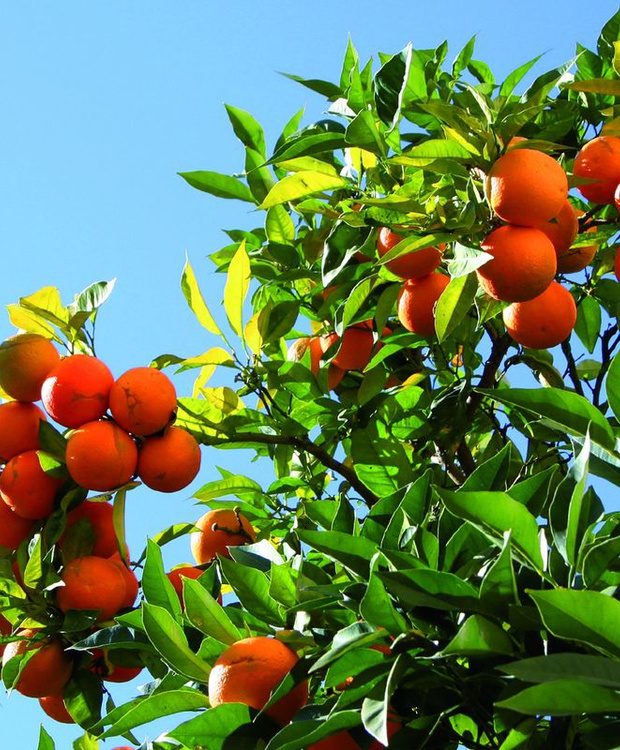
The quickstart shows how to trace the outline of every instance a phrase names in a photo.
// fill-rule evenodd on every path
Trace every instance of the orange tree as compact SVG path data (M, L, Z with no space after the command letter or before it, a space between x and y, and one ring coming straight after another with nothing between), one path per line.
M233 546L202 566L202 576L184 579L181 601L165 573L161 548L169 540L198 530L190 523L163 531L132 565L141 576L141 596L104 623L96 610L60 610L56 598L65 565L92 553L92 532L70 534L59 549L68 513L88 495L68 478L49 517L32 522L2 559L2 611L11 626L5 643L21 628L42 629L73 653L74 669L62 702L95 748L98 738L121 736L136 744L138 727L166 716L167 733L143 747L294 750L311 747L408 748L614 748L620 726L620 514L612 505L620 484L620 371L616 240L620 223L620 119L618 115L620 11L602 29L596 52L578 46L575 61L522 85L536 61L523 64L500 83L474 53L473 39L448 65L446 43L433 50L406 49L363 66L350 42L338 82L295 79L327 99L326 118L303 128L297 113L268 152L262 127L249 113L228 105L230 122L246 153L241 177L200 170L182 175L190 185L215 197L245 201L263 221L253 229L235 229L211 259L226 279L223 291L226 326L211 315L189 262L183 270L181 290L214 343L191 359L165 354L152 363L159 369L196 370L194 393L178 398L176 422L208 449L250 449L274 475L262 481L226 470L194 494L212 510L227 508L239 524L207 530L228 535ZM9 307L15 326L66 343L72 352L92 353L93 318L110 287L95 284L65 308L50 288ZM231 645L249 637L258 650L236 666L244 682L229 689L239 697L267 684L271 699L209 700L209 674ZM97 648L119 667L144 668L145 693L120 706L90 666ZM43 469L63 476L67 431L43 420L40 430ZM276 677L259 645L272 636L296 652ZM102 496L114 498L114 525L124 563L123 503L134 481ZM406 277L419 263L392 263L417 251L433 256L424 276ZM294 691L295 714L278 722L270 708ZM23 664L6 659L3 682L17 685ZM41 747L54 747L45 729Z

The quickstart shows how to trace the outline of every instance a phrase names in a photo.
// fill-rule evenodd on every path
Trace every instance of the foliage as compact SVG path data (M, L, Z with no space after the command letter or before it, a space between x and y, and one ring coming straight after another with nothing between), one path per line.
M86 679L72 683L67 705L88 732L79 747L96 747L95 737L125 736L156 717L171 715L168 735L142 747L299 750L336 731L348 728L364 749L373 737L386 745L389 716L402 725L388 746L398 748L615 748L620 718L620 512L606 509L601 495L620 486L620 367L618 317L620 286L612 276L619 219L615 206L589 206L572 190L574 204L584 209L579 243L600 245L592 264L578 275L559 276L578 302L578 322L572 338L551 351L526 350L512 342L501 321L502 304L483 295L472 272L487 259L479 244L497 222L484 197L484 175L516 134L559 159L569 175L576 151L605 125L614 132L619 83L616 54L620 31L620 11L603 27L596 52L578 46L575 61L523 83L538 60L522 64L501 83L475 54L472 39L448 65L446 42L433 50L405 49L363 66L350 42L337 83L291 77L329 101L326 118L302 128L300 112L290 119L270 154L262 127L247 111L225 108L246 156L241 177L201 170L181 175L191 186L217 197L249 202L263 221L257 228L229 230L227 244L210 257L226 279L223 296L226 326L209 311L189 261L183 270L182 291L198 320L215 340L211 349L188 359L163 354L155 365L197 372L193 394L180 399L177 421L211 449L249 449L274 471L271 483L229 472L199 488L194 498L212 508L239 506L259 531L259 540L212 564L198 581L185 581L183 610L165 575L160 546L190 528L170 529L148 545L143 560L141 606L116 618L116 624L90 633L91 621L62 618L51 604L55 548L70 497L17 557L25 567L26 593L15 583L6 561L2 605L13 624L26 616L65 636L78 652L102 645L130 655L138 651L154 678L140 697L118 707L102 699L101 684ZM238 703L209 709L205 691L210 667L226 646L243 636L275 634L302 653L312 702L284 729ZM384 264L401 253L445 242L444 264L452 279L436 310L436 337L425 338L403 331L393 306L401 283ZM66 308L46 289L10 308L11 321L22 330L42 331L83 348L90 340L84 329L108 288L102 284ZM378 343L365 370L348 372L333 392L327 386L330 352L315 376L309 350L298 360L288 359L288 347L296 339L344 330L370 320ZM396 229L408 238L380 260L375 252L376 232L384 225ZM62 436L46 429L47 450L57 456ZM174 713L195 710L195 717L175 725ZM230 593L224 607L215 601L221 588ZM127 487L115 498L120 519ZM54 747L43 729L39 748ZM212 385L214 373L222 372L225 385Z

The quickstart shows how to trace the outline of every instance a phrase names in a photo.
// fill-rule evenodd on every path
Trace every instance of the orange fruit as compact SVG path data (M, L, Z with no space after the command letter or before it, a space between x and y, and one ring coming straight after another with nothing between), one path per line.
M126 596L126 586L123 574L115 563L107 559L93 556L87 556L75 559L65 566L61 575L61 579L64 584L56 589L56 601L59 608L65 613L71 610L89 610L98 611L98 621L111 619L121 608Z
M199 567L188 565L181 565L172 569L166 574L180 600L182 601L183 585L182 577L197 580L205 571Z
M44 712L51 718L60 723L71 724L75 723L75 721L71 716L66 707L61 693L40 697L39 700L40 705Z
M344 730L328 736L319 741L308 746L308 750L360 750L360 747L358 743L354 741L349 732Z
M67 441L66 450L66 465L71 476L77 484L87 489L102 492L111 491L129 482L135 473L138 459L138 450L134 441L128 433L111 420L104 419L85 423L72 433Z
M547 154L533 149L517 148L507 152L496 160L489 172L486 183L487 196L492 209L498 217L511 224L526 226L537 226L550 220L559 213L568 195L568 182L566 174L558 162Z
M514 303L505 308L502 313L503 320L509 334L518 343L526 347L534 349L545 349L558 345L568 337L573 329L576 322L577 312L575 301L569 291L558 282L553 281L546 290L534 299L523 302Z
M573 168L573 174L578 177L588 178L594 180L594 182L578 185L577 188L586 199L594 203L610 205L614 203L614 194L620 181L620 138L602 135L593 139L584 145L575 158Z
M118 551L118 542L113 523L113 507L110 503L89 500L85 500L76 507L67 513L65 533L60 542L62 546L67 534L76 524L80 523L84 533L92 537L93 544L90 554L100 557L110 557Z
M70 679L73 668L73 661L59 640L53 638L35 639L37 631L24 628L19 634L22 638L7 644L2 659L3 670L10 660L27 652L35 651L24 666L13 688L25 696L37 698L60 693Z
M574 208L570 202L566 200L558 214L548 222L542 224L537 227L549 238L553 245L557 256L559 256L567 252L577 236L579 229L578 217L580 212Z
M12 625L4 616L0 614L0 635L5 636L9 636L12 632ZM6 644L0 644L0 658L5 650Z
M110 392L110 411L117 422L127 431L138 436L147 436L161 431L173 420L176 408L176 390L171 380L162 371L149 367L136 367L127 371L116 380Z
M139 449L138 455L137 472L138 476L147 487L160 492L176 492L188 486L198 474L201 462L201 449L195 438L185 429L171 425L160 435L155 435L145 438Z
M403 285L398 295L397 302L397 315L401 324L409 331L425 337L433 336L435 332L434 308L441 294L449 283L449 278L445 275L438 272L434 272L419 279L408 279Z
M90 669L104 681L119 683L129 682L139 675L144 669L143 664L128 666L115 663L113 653L106 649L95 648L92 653L93 659Z
M45 518L52 513L57 492L63 484L63 480L52 476L42 469L37 450L31 450L17 455L10 459L0 475L0 495L3 501L18 515L25 519L34 520Z
M0 462L5 463L19 453L38 449L40 444L39 437L39 430L41 422L46 420L45 414L36 404L28 402L10 401L0 404Z
M201 565L211 562L218 554L230 559L228 547L249 544L255 540L256 534L249 520L242 514L234 509L220 508L209 511L202 516L194 525L200 530L193 532L190 536L190 545L192 554L197 564Z
M4 501L0 501L0 547L4 547L13 551L17 549L21 542L29 537L34 527L35 522L17 515Z
M557 272L565 274L579 272L588 266L592 261L598 250L598 245L594 244L591 245L572 247L557 257ZM595 226L587 229L585 233L592 233L597 231Z
M139 582L134 571L123 562L119 552L116 552L108 558L117 568L123 576L125 584L125 596L121 604L120 609L127 609L132 607L139 593Z
M442 254L441 250L435 247L426 247L402 255L385 263L386 267L395 275L403 279L419 278L432 272L440 265ZM380 257L384 256L405 238L404 236L394 232L387 227L382 227L379 231L376 245Z
M60 359L60 355L50 340L38 334L30 333L22 333L14 336L4 341L0 346L0 387L12 398L19 401L38 401L41 397L41 387L48 374Z
M96 357L83 354L76 354L65 357L50 371L41 388L41 395L44 407L50 417L62 426L73 428L100 418L107 411L109 393L114 381L113 375L105 363Z
M321 345L323 353L339 341L338 350L331 360L331 364L343 371L356 370L363 370L368 364L372 356L375 341L373 332L368 324L360 323L347 328L341 338L335 333L325 335L321 337Z
M516 302L528 300L540 294L548 286L555 276L557 265L556 255L552 242L539 228L507 225L499 227L488 234L481 244L481 249L494 257L476 270L479 283L483 290L491 297L508 302Z
M311 366L311 370L316 378L319 373L322 355L326 349L323 337L305 337L296 341L290 348L287 357L288 361L299 361L303 356L308 348L310 349ZM328 366L327 385L329 390L335 389L346 373L344 370L330 362Z
M298 661L298 655L278 639L269 637L260 636L241 639L228 647L216 661L209 675L208 689L209 701L213 707L227 703L242 703L258 710L262 710L268 701L272 692L290 671ZM295 686L289 693L264 712L280 725L289 723L297 711L308 702L308 685L305 681Z

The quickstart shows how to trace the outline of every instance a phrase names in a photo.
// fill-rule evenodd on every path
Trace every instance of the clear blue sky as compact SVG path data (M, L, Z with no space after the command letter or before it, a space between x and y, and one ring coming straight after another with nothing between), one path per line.
M474 33L477 37L477 58L487 61L499 77L543 51L547 54L535 70L540 73L572 58L577 41L592 48L600 28L619 6L611 0L598 0L588 6L574 0L522 0L518 3L402 0L303 3L188 0L181 2L109 0L97 3L68 0L46 3L25 0L4 5L0 26L0 93L2 101L0 148L0 307L49 284L57 286L66 302L91 282L117 277L117 288L98 318L97 351L117 375L164 352L193 356L214 345L188 312L178 284L187 251L208 300L217 312L222 288L205 257L225 243L221 229L253 225L245 203L217 201L188 187L176 172L203 169L230 172L243 168L243 154L229 127L224 102L248 110L262 122L272 145L291 114L307 105L307 124L321 115L322 99L276 73L281 70L310 78L337 79L349 34L364 61L378 52L395 53L410 41L418 48L434 47L447 38L453 57ZM166 496L139 490L129 497L127 519L131 550L137 555L146 537L175 522L195 520L203 510L195 508L188 491ZM0 695L0 742L17 741L24 750L36 749L39 721L44 720L59 749L69 748L78 731L47 721L34 700ZM235 454L206 452L197 486L216 477L215 464L235 470ZM186 544L165 550L168 565L190 558ZM0 314L0 339L13 333L6 315Z

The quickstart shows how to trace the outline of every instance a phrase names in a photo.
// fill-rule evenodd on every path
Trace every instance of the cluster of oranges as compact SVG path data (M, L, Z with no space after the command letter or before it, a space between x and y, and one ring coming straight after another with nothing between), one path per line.
M186 487L198 474L201 458L200 446L191 434L174 424L176 409L176 389L166 374L149 367L132 368L116 379L104 362L93 356L78 353L62 357L52 342L39 334L21 333L0 344L0 387L8 399L0 407L0 546L13 553L61 504L61 499L77 485L87 491L107 493L122 487L136 477L151 489L170 493ZM88 612L93 622L102 623L134 605L139 589L138 579L127 563L128 551L120 552L113 517L113 506L103 497L83 500L64 515L64 529L57 542L62 561L58 575L61 583L49 593L51 604L65 614L71 611ZM116 664L113 651L95 650L79 663L59 636L41 629L15 629L5 618L0 618L1 634L15 637L2 649L3 680L23 695L39 698L44 711L59 721L72 722L61 695L76 666L86 667L102 679L119 682L132 679L144 668L142 664ZM64 430L64 455L48 455L43 448L43 424L50 419ZM23 586L21 570L15 561L13 567L17 583Z
M573 295L555 278L558 273L569 274L581 271L593 260L597 247L596 243L574 245L580 231L596 232L596 224L586 221L580 228L580 219L585 213L570 202L568 178L561 164L546 153L528 147L525 138L514 137L504 154L497 159L487 175L478 172L484 179L486 197L498 224L481 242L481 249L491 257L476 272L480 287L489 297L507 303L501 313L507 331L515 341L529 348L541 349L556 346L569 336L576 323L577 311ZM419 248L399 254L391 251L400 244L405 248L407 237L383 226L378 232L376 246L378 259L390 256L383 264L404 282L398 294L396 308L398 320L406 330L425 337L435 335L435 304L449 283L449 277L439 270L445 246ZM299 360L309 348L312 372L317 376L322 361L335 352L328 365L327 382L329 389L336 388L347 370L363 370L381 345L380 335L372 331L372 321L365 321L346 329L341 337L333 333L296 340L289 350L289 359ZM578 189L585 199L600 206L615 205L620 211L620 137L602 134L588 142L574 159L573 175L579 180ZM615 274L620 281L620 252L616 255ZM364 256L357 260L371 260Z

